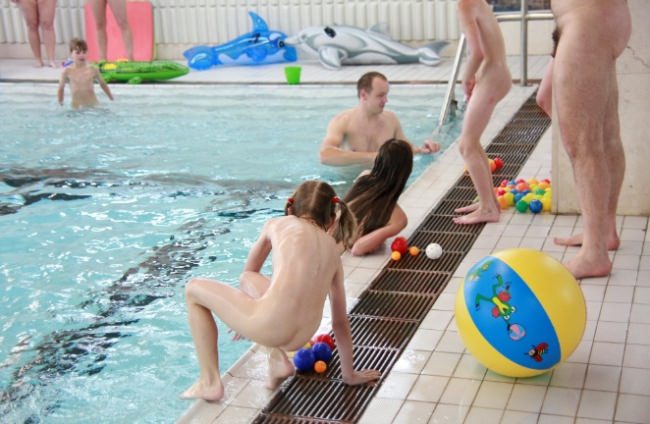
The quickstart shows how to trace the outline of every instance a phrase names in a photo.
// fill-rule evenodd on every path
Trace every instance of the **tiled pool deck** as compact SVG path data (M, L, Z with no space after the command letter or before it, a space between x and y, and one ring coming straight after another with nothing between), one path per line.
M650 423L650 238L646 234L648 217L618 216L618 224L622 242L620 250L611 253L615 268L609 277L582 280L581 285L587 302L588 318L586 333L576 352L553 371L538 377L523 379L506 378L487 371L465 351L452 318L455 294L466 272L477 260L494 251L515 247L528 247L541 250L560 260L567 260L578 250L556 246L552 237L569 235L581 227L580 217L575 215L520 214L511 209L504 212L499 223L486 225L481 234L388 376L361 419L364 424L417 423ZM265 355L255 346L225 374L226 394L224 401L217 403L195 402L180 419L180 423L248 423L254 419L274 394L264 388ZM409 216L409 227L402 234L408 236L463 172L463 162L453 145L404 193L400 201ZM445 81L449 74L449 63L435 69L419 65L404 65L388 67L352 67L337 71L325 71L316 64L303 65L303 83L353 83L368 68L384 72L393 83ZM178 82L201 83L283 83L282 65L261 68L234 68L190 74ZM345 253L346 287L350 306L388 260L387 251L358 259ZM499 105L481 141L487 145L537 87L514 86L510 93ZM0 60L0 80L56 81L61 70L31 68L29 61ZM520 173L523 178L551 178L551 133L548 129ZM529 63L529 78L540 79L547 58L534 56ZM513 77L518 79L518 59L510 58ZM329 310L326 305L322 331L329 331Z

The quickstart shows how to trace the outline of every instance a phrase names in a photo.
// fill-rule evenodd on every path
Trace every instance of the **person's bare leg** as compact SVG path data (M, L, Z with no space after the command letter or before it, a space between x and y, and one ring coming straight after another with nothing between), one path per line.
M617 250L620 245L620 239L617 232L616 223L616 215L617 207L625 171L625 158L622 143L620 136L620 128L618 112L618 90L615 70L612 74L611 91L610 99L608 102L606 116L604 124L604 140L609 172L602 174L601 178L609 178L611 182L608 199L606 232L607 238L607 250ZM578 233L566 238L556 237L554 240L556 244L570 246L581 246L583 241L583 233Z
M39 31L39 17L37 0L27 0L19 2L19 4L25 20L28 32L28 39L33 55L36 60L36 66L41 67L44 65L41 54L41 43Z
M489 83L489 78L478 83L474 90L467 109L459 142L460 151L466 164L471 179L477 192L479 199L478 203L457 209L459 213L470 212L466 215L453 218L455 224L475 224L485 222L498 222L500 214L500 208L494 195L492 184L492 177L489 167L488 158L480 143L480 137L487 125L497 102L502 98L492 92L492 88Z
M200 377L191 387L181 394L181 398L187 399L196 398L208 401L216 401L221 399L224 394L224 388L220 374L218 360L218 330L211 311L207 308L197 303L192 290L192 282L189 282L186 291L186 299L188 311L188 318L192 336L195 346L200 368Z
M224 390L218 366L218 352L217 347L218 333L212 311L227 325L249 337L269 331L265 328L259 328L249 319L255 314L255 306L252 298L240 290L223 283L201 278L194 278L186 285L186 300L188 311L188 318L199 364L200 374L197 382L182 394L181 398L198 398L210 401L215 401L223 398Z
M106 27L107 23L106 10L107 5L106 0L92 0L92 9L95 22L97 44L98 42L99 57L100 61L105 61L107 58L107 40Z
M281 383L294 374L295 368L284 351L278 348L271 348L268 354L268 374L266 383L266 387L271 390L276 389Z
M270 285L270 279L267 277L259 273L250 271L244 271L240 276L240 290L242 291L252 298L257 299L261 297L268 289ZM241 334L235 332L234 330L230 329L230 333L232 333L232 340L237 341L245 339Z
M57 67L55 59L55 46L56 40L54 28L54 22L56 7L56 0L38 0L40 28L42 28L46 54L49 66L55 68Z
M542 79L539 86L536 97L536 101L539 107L543 109L546 114L551 118L552 110L552 80L553 58L551 58L547 65Z
M566 264L571 273L578 279L588 277L608 275L611 271L612 264L608 255L606 232L602 229L607 224L609 195L613 184L610 178L603 178L601 166L608 161L604 139L604 124L609 98L612 92L611 81L614 70L614 59L608 49L594 49L584 46L584 40L595 36L586 25L577 23L564 30L555 60L553 85L556 90L556 104L562 141L573 166L576 187L581 206L584 226L583 243L577 255Z
M107 0L110 6L117 23L120 28L126 52L129 60L133 62L133 46L131 29L130 28L127 17L127 4L126 0Z
M278 348L269 348L267 353L268 365L268 373L266 387L272 390L276 389L281 383L295 373L295 368L283 350ZM243 292L256 299L264 295L270 286L270 279L260 273L249 271L244 271L240 277L240 288ZM236 333L232 340L238 340L244 337Z

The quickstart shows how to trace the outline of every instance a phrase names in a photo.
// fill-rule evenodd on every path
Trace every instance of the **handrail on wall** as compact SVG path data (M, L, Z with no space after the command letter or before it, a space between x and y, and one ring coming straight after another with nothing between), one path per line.
M521 42L520 63L521 75L520 82L521 86L527 86L528 34L528 21L549 20L554 20L553 14L549 11L528 12L527 0L522 0L521 13L499 13L495 15L498 22L504 22L521 21ZM454 92L462 58L466 45L464 34L461 34L458 44L450 79L448 83L443 105L440 114L437 127L433 134L447 121L450 111L451 106L455 103L455 97Z

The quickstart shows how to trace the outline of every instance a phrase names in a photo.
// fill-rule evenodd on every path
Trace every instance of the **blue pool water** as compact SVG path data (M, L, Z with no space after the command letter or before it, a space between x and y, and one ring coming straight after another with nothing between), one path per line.
M0 422L67 423L99 421L109 423L174 421L190 404L176 397L197 377L197 366L187 326L183 290L186 280L199 274L235 285L249 248L267 218L279 215L292 189L305 179L322 178L332 183L342 197L359 170L320 166L317 153L327 123L336 111L357 104L354 86L319 87L257 86L112 86L116 101L111 103L100 95L101 107L95 110L71 111L55 104L55 85L0 84L0 301ZM442 87L393 85L388 107L398 112L407 137L418 145L430 134L440 108ZM247 342L231 343L226 329L220 326L220 364L223 372L251 345ZM437 157L417 156L412 181ZM443 131L442 144L447 147L458 134L454 126Z

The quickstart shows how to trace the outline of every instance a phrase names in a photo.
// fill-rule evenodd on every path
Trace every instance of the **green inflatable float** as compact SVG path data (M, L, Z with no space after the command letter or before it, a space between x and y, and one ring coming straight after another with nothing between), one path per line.
M142 82L157 81L167 80L185 75L190 71L187 66L171 61L157 60L152 62L134 61L103 62L97 65L103 78L107 83L114 82L126 82L130 84L138 84Z

